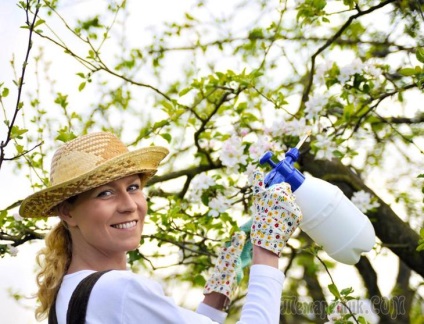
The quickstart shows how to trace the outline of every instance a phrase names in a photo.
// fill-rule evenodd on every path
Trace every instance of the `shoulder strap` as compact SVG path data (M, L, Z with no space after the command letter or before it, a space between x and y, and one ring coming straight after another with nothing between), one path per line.
M111 270L106 270L92 273L81 281L77 286L73 293L69 302L67 314L67 324L84 324L86 315L87 307L91 292L95 284L102 275L110 271Z
M49 311L48 324L58 324L56 312L56 306L57 292Z

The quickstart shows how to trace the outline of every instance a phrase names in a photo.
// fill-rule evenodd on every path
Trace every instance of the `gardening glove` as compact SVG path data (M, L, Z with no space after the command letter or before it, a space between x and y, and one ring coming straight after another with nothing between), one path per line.
M236 269L239 268L240 258L246 239L246 233L242 232L237 232L233 234L230 245L221 248L212 274L205 286L203 292L205 295L214 292L220 293L226 296L230 301L233 296L237 280L237 276Z
M273 252L279 256L282 250L285 246L289 238L299 225L302 218L302 214L300 208L296 203L289 184L285 182L273 185L268 188L265 188L262 171L256 170L253 175L253 221L250 236L252 244L259 246Z

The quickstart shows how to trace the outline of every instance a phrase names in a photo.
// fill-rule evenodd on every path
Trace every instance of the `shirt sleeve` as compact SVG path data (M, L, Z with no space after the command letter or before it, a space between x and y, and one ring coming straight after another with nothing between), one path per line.
M241 324L274 324L279 322L281 296L283 288L283 284L285 277L283 273L276 268L264 265L253 265L250 270L250 276L246 301L242 309L240 320L236 323ZM201 303L197 309L197 312L203 314L218 323L224 323L227 316L227 313L218 310L203 303Z
M284 280L285 278L284 274L276 268L264 265L253 265L250 270L250 275L248 288L248 292L246 297L246 301L242 309L240 321L236 323L243 324L255 324L259 323L264 324L278 323L280 314L280 303Z
M213 320L215 317L219 319L218 313L210 310L203 314L177 306L171 298L165 296L160 285L152 282L131 281L127 286L124 294L125 298L123 311L122 313L123 319L122 323L167 323L190 324L194 323L199 324L209 324L218 323ZM221 323L225 320L226 314L225 315ZM212 318L206 315L210 315L214 318Z
M196 311L197 313L202 314L206 316L215 322L220 324L224 323L225 320L228 314L225 312L216 309L206 304L202 303L200 303Z

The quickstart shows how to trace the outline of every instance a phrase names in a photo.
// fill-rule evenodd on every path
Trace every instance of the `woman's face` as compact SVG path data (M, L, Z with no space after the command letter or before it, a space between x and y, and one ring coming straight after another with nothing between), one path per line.
M138 175L133 175L114 181L78 195L77 199L72 203L61 209L61 217L67 222L72 234L73 243L81 248L88 253L95 251L95 253L99 252L106 256L112 256L113 254L125 252L136 249L139 244L147 210L147 203L142 191L140 179Z

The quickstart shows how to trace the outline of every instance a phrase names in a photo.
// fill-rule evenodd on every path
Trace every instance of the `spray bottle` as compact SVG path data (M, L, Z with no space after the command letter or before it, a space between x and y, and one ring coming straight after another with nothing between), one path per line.
M310 134L306 134L294 148L290 148L283 159L278 163L274 163L271 159L273 154L267 151L260 159L261 164L268 163L273 169L265 177L265 183L267 187L277 183L286 182L290 184L297 203L302 211L303 217L300 228L328 253L327 254L335 260L350 265L356 264L359 260L361 253L370 251L375 243L375 234L374 229L370 221L343 193L338 187L316 177L306 177L292 165L299 159L299 149Z

